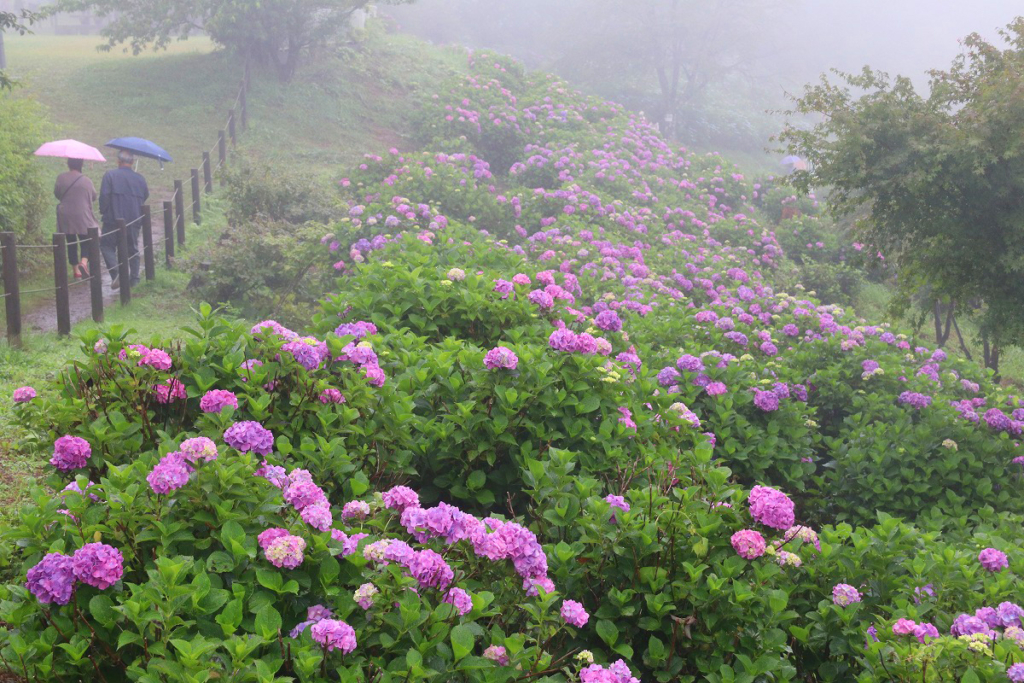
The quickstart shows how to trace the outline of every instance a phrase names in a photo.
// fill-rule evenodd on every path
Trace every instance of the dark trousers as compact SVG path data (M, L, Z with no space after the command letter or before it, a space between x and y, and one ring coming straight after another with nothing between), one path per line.
M104 225L101 240L101 252L107 268L110 273L112 280L117 280L119 275L117 254L118 232L116 226L110 226ZM140 256L138 248L139 235L141 226L138 222L134 225L127 227L128 256L130 269L130 282L139 282L140 262Z
M87 251L88 235L66 234L66 240L68 259L70 266L78 266L80 262L79 253L79 247L81 244L81 259L87 259Z

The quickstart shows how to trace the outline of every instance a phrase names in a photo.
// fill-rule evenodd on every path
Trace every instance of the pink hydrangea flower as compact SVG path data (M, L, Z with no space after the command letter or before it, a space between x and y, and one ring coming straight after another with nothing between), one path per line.
M123 575L123 556L119 550L103 543L89 543L78 549L73 556L73 568L75 577L78 581L102 590L109 587L121 579Z
M984 568L990 572L998 572L1005 569L1009 566L1006 554L994 548L986 548L979 554L978 559Z
M841 607L845 607L861 601L861 594L853 586L843 583L835 585L832 592L834 604Z
M37 394L34 388L30 386L24 386L14 390L12 398L15 403L27 403L36 398Z
M744 529L733 534L730 540L733 547L738 554L745 559L752 560L761 557L765 553L767 545L765 540L759 532L751 529Z
M230 391L222 390L210 390L200 399L200 409L205 413L218 413L222 412L224 408L229 407L235 410L238 410L238 400L236 395Z
M294 569L301 565L304 559L303 552L306 547L306 541L300 537L289 535L284 535L271 542L265 551L266 558L275 566L281 568Z
M328 652L339 648L343 654L348 654L355 650L357 643L354 629L343 621L332 619L323 619L312 626L310 630L312 639L323 647Z
M57 439L54 445L54 453L49 463L58 469L65 472L85 467L91 455L91 447L89 443L80 437L66 435Z
M564 600L560 612L562 618L568 624L580 628L586 625L589 620L589 615L580 603L572 600Z

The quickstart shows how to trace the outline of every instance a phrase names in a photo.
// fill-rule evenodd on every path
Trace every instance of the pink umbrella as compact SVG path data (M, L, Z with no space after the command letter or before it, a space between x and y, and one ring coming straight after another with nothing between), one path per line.
M88 161L106 162L105 158L98 149L81 142L71 139L49 142L41 146L35 153L36 156L55 157L73 159L80 159Z

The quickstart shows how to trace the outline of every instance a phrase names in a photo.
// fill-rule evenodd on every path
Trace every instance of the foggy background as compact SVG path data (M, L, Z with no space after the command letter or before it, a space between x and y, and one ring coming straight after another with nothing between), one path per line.
M644 111L651 120L662 121L667 108L673 110L672 131L680 142L696 149L739 152L763 163L770 136L780 130L783 118L765 112L786 107L785 92L794 93L832 67L856 72L866 65L894 74L910 76L922 93L927 88L929 68L947 68L960 49L959 41L973 31L997 41L997 30L1024 12L1022 3L1005 0L706 0L508 0L419 0L415 5L387 9L401 29L440 44L458 44L513 54L531 68L554 71L584 90ZM667 104L653 62L666 61L675 34L684 69L692 68L699 87ZM674 24L666 14L673 5L678 15Z

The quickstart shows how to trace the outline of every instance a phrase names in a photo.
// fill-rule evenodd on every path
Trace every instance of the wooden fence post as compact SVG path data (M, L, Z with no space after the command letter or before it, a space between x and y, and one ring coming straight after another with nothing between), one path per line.
M227 166L226 138L224 129L218 132L218 141L219 163L221 171L221 186L223 187L226 183L223 172Z
M8 344L13 348L18 348L22 347L21 336L21 321L20 292L18 276L15 236L13 232L0 232L0 244L3 248L2 261L2 268Z
M247 101L247 88L244 78L240 88L240 95L239 100L241 117L240 121L241 125L241 129L243 132L247 130L248 124Z
M66 235L62 233L57 233L52 235L54 265L56 317L58 336L70 336L71 325L70 318L70 296L68 278L68 259L66 239Z
M201 225L201 208L199 172L199 169L191 169L191 186L193 202L193 220L196 225Z
M131 297L130 290L131 286L130 281L130 271L128 249L128 229L123 219L118 219L116 224L117 236L118 284L119 283L120 300L122 305L130 303Z
M235 108L233 107L229 110L228 123L228 132L233 150L236 147L237 143L235 119Z
M145 275L147 281L151 281L155 279L155 264L154 243L152 229L152 217L150 205L146 204L142 206L143 215L142 222Z
M177 234L177 240L179 245L183 245L185 241L184 196L183 181L179 180L174 180L175 196L175 223Z
M210 152L203 152L203 171L205 191L208 195L213 192L212 168L210 156Z
M88 248L89 252L88 259L91 279L90 283L91 297L92 317L95 322L100 323L104 321L103 277L106 271L101 256L100 242L101 236L99 228L90 228L88 232L89 238Z
M164 201L163 205L164 219L164 229L165 251L166 267L172 268L172 260L175 254L173 205L171 201Z

